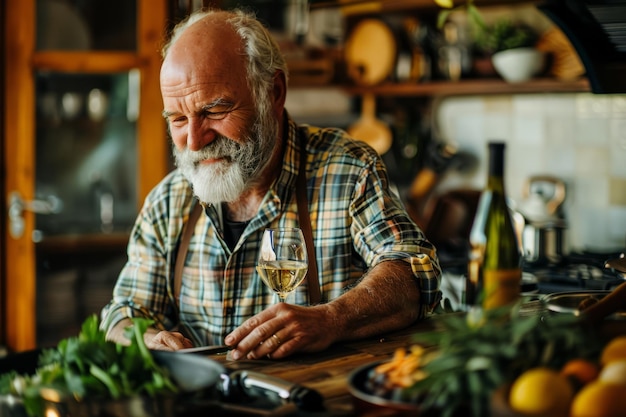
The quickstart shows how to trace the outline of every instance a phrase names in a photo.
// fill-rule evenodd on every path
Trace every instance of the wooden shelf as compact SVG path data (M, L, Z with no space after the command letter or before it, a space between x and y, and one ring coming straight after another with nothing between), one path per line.
M417 96L444 96L467 95L509 94L530 93L581 92L590 92L589 82L585 79L573 81L563 81L551 78L542 78L520 83L508 83L499 79L486 79L464 80L456 82L442 81L419 83L406 83L398 84L388 83L370 87L352 86L344 86L343 89L352 94L372 93L378 96L404 96L408 97Z
M129 233L116 232L108 234L83 234L67 235L46 237L40 242L36 244L37 250L43 251L48 254L59 253L67 254L68 253L85 253L103 251L103 252L125 250L129 239Z
M419 83L385 83L374 86L363 86L339 84L335 84L324 86L311 86L300 84L295 84L289 87L293 89L322 88L330 88L343 90L350 94L359 95L371 93L377 96L414 97L473 95L508 94L587 92L591 91L588 80L584 78L572 81L564 81L552 78L538 78L527 82L519 83L508 83L500 79L469 79L456 82L444 81L438 81Z
M309 4L312 10L319 9L338 8L359 13L392 12L403 11L415 9L426 10L440 10L441 8L432 0L314 0ZM540 0L476 0L475 4L481 7L496 6L518 4L535 4ZM454 0L454 4L457 5L464 3L462 0Z

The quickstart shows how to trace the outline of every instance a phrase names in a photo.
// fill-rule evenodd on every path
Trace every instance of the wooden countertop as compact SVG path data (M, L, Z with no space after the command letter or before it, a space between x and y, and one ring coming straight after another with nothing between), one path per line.
M413 334L434 329L432 319L427 319L403 330L358 341L336 345L323 352L308 354L298 354L282 360L242 360L236 361L228 360L226 355L213 355L209 357L222 363L230 370L252 370L273 376L317 390L324 398L325 412L304 412L289 415L316 416L356 416L348 389L348 377L351 372L360 366L386 359L390 359L397 348L410 346Z
M311 354L300 354L281 360L253 360L233 361L228 359L226 355L214 355L209 358L219 361L230 370L252 370L273 376L317 390L324 398L325 412L301 412L291 413L287 415L313 417L348 417L360 415L355 412L352 398L348 389L348 378L351 372L363 365L390 359L397 348L411 346L413 335L423 332L435 330L435 319L429 318L421 322L402 330L358 341L338 344L323 352ZM626 320L605 320L600 326L601 334L608 337L626 333ZM546 313L545 306L539 301L533 301L525 304L520 311L520 315L533 315ZM375 417L373 413L367 417Z

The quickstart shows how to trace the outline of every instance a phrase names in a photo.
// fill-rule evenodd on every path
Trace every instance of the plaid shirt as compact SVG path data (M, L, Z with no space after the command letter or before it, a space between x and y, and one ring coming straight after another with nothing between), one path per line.
M304 125L298 126L289 118L283 166L280 174L267 193L257 213L248 224L232 252L225 243L218 206L206 206L195 227L185 262L178 307L173 295L175 260L182 229L193 207L194 197L189 183L178 170L173 171L148 195L131 234L128 249L128 261L121 272L113 293L113 300L102 310L102 327L109 328L124 318L138 316L152 318L161 329L171 329L176 325L198 345L221 344L225 336L247 319L275 302L275 295L264 285L255 269L263 230L269 227L299 227L295 188L300 161L300 135L307 135L307 192L320 285L322 302L338 297L356 283L368 269L386 260L402 259L411 265L421 291L422 314L439 301L440 269L434 248L408 216L398 198L388 188L388 178L381 159L373 150L359 142L349 139L343 131L336 129L321 129ZM309 304L306 279L288 298L288 302L303 305Z

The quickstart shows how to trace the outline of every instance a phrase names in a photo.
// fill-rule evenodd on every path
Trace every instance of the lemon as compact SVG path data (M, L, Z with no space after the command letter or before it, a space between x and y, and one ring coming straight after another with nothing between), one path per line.
M626 359L626 336L617 336L610 341L603 349L601 355L600 362L603 366L607 364L612 361L622 359Z
M552 417L567 416L570 404L574 394L573 388L566 376L561 374L557 371L544 367L537 367L526 371L519 376L512 384L509 395L509 402L512 409L520 413L531 416L548 416Z
M615 360L611 361L604 366L601 371L599 376L599 380L604 382L611 383L622 384L626 386L626 359L619 360Z
M599 379L584 386L574 399L571 406L570 417L623 417L626 410L626 385L603 382Z
M434 0L437 5L443 8L450 9L453 7L454 7L454 2L451 0Z

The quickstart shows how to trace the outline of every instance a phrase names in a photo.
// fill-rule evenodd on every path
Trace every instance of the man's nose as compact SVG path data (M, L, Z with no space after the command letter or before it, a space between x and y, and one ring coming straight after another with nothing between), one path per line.
M190 151L198 151L202 149L207 145L214 141L217 135L216 132L207 125L206 121L194 119L188 123L187 142L187 146Z

